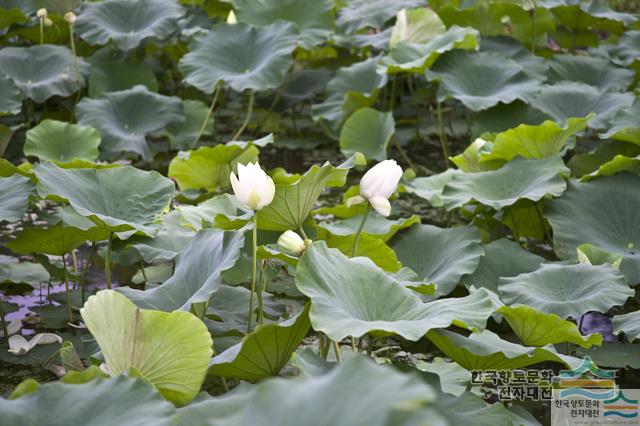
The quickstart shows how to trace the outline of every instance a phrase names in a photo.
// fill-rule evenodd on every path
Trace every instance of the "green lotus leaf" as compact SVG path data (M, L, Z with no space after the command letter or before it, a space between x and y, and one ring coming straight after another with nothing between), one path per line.
M91 126L99 130L102 138L101 149L110 153L115 154L124 152L137 154L146 159L152 158L152 152L146 141L146 136L150 133L163 129L170 123L183 122L185 119L181 100L176 97L168 97L151 92L144 86L140 86L117 92L107 93L97 99L85 98L77 104L76 109L79 124Z
M517 156L529 158L545 159L562 153L573 137L586 128L593 114L583 118L569 118L563 128L552 121L548 121L536 126L524 124L512 129L500 133L494 138L490 153L480 153L480 161L503 160L510 160Z
M171 148L177 150L186 150L194 148L196 141L208 112L208 107L203 102L195 100L183 100L183 108L186 120L182 123L170 123L167 127L166 131L169 138ZM211 135L214 133L214 120L211 115L207 121L202 136Z
M623 256L608 252L590 244L582 244L577 249L579 263L586 263L594 265L609 264L619 269Z
M552 344L541 347L527 347L504 340L489 330L473 333L468 337L446 330L432 330L426 335L442 352L467 370L513 370L545 362L554 362L562 364L569 368L578 368L583 360L562 354L556 351Z
M253 395L257 387L245 382L240 382L237 386L222 395L216 397L212 397L206 393L202 393L193 401L188 406L177 408L178 416L178 426L185 426L206 425L210 423L212 419L219 421L234 414L240 410Z
M80 78L78 79L73 56L71 50L64 46L46 45L35 45L28 47L5 47L0 52L0 74L5 73L21 91L24 97L32 99L37 103L41 103L54 96L68 97L83 87L84 83L83 75L87 73L87 65L82 59L78 59L78 65L80 69Z
M549 344L555 344L565 342L570 342L585 348L588 348L595 345L600 346L603 340L602 335L596 333L585 336L581 334L576 324L561 318L557 315L553 314L546 314L526 305L517 305L513 306L501 306L496 312L501 313L522 343L527 346L543 347Z
M0 74L0 93L4 93L0 100L0 116L5 114L12 115L19 113L22 107L22 95L19 89L10 78L1 73Z
M369 107L365 107L358 110L351 115L346 121L341 129L340 138L340 148L344 155L348 157L358 152L362 153L369 160L374 159L380 161L387 159L387 147L395 132L395 122L391 112L381 112Z
M640 311L637 311L621 315L617 315L612 318L613 328L614 328L613 333L616 334L624 333L624 334L630 342L637 339L640 339Z
M636 369L640 368L640 345L636 344L614 343L605 342L601 347L594 347L587 349L576 348L578 356L590 356L595 363L599 366L606 367L625 368L631 368Z
M474 134L493 133L501 132L518 126L522 124L537 125L551 118L551 117L528 104L522 101L515 101L509 104L499 104L493 107L475 114L475 119L473 125L473 130Z
M609 176L623 172L632 172L636 174L640 174L640 156L630 157L622 155L616 155L614 158L600 165L597 170L589 174L582 176L580 180L583 181L588 181L596 177L603 176Z
M438 375L442 391L449 394L457 396L461 395L466 391L467 386L470 382L472 377L471 373L455 362L448 361L439 357L435 357L432 362L427 362L419 360L415 362L415 366L419 371L424 371Z
M302 227L320 195L326 186L333 187L343 186L350 168L355 164L359 163L361 159L356 155L344 163L336 167L327 162L321 166L313 165L306 173L293 183L276 184L276 190L273 202L258 212L258 224L260 229L276 231L297 230Z
M234 265L240 255L240 251L244 243L244 235L240 232L234 232L214 230L204 230L199 232L181 253L177 256L175 271L172 277L160 286L150 290L144 291L121 287L120 291L141 308L168 311L179 309L189 310L192 304L208 301L210 296L219 288L221 281L221 273Z
M590 128L600 128L605 127L607 122L617 111L630 107L635 99L630 93L618 93L608 92L602 93L595 87L580 82L563 82L554 85L544 86L531 102L532 106L548 115L561 124L573 117L585 117L592 113L597 114L589 123Z
M386 67L388 73L398 73L407 72L419 74L424 73L426 69L432 66L443 53L456 49L466 49L471 50L477 48L479 35L475 29L471 28L462 28L454 25L441 35L434 36L431 40L426 43L415 43L408 41L403 41L395 45L383 62Z
M36 390L16 399L8 399L0 398L0 410L3 414L3 421L16 426L42 426L56 424L89 424L97 426L110 426L116 424L123 424L140 426L150 424L161 426L169 426L173 424L172 418L175 414L175 408L144 380L119 376L108 380L98 379L81 384L69 384L61 382L46 383L38 386ZM24 416L28 411L29 417Z
M98 131L93 128L55 120L46 119L41 122L35 127L27 131L26 136L26 141L23 149L25 155L38 157L41 160L56 161L64 163L77 159L91 161L95 161L99 156L98 148L100 141L100 135Z
M182 226L198 231L206 227L212 227L229 230L242 228L253 216L253 212L245 206L239 202L235 196L230 194L223 194L212 198L201 203L196 206L180 205L176 209L180 216L180 222Z
M404 184L405 191L417 195L417 196L426 200L434 207L441 207L442 203L440 199L444 186L452 180L455 174L460 173L460 171L452 168L449 168L444 172L428 177L419 177L409 182ZM460 165L456 163L459 167Z
M418 8L420 9L404 10L400 11L397 15L389 43L390 48L394 47L400 42L408 42L421 44L427 43L435 37L446 32L446 28L436 13L432 10L428 8Z
M507 36L493 36L489 37L482 37L479 51L494 52L501 54L518 63L526 74L535 79L542 81L546 80L549 67L548 62L533 53L514 38Z
M379 29L383 28L385 23L395 15L399 11L403 9L412 9L424 6L424 2L417 0L398 0L391 3L384 0L350 0L347 5L339 10L336 22L341 31L347 33L353 33L362 28L371 27Z
M29 21L28 15L35 10L35 5L33 1L29 0L25 1L11 0L0 1L0 29L8 28L15 24L22 24Z
M38 263L28 262L19 262L17 258L0 255L0 283L10 282L11 283L22 283L30 285L36 288L42 283L48 282L50 278L50 275L44 267Z
M616 64L622 66L631 66L637 59L637 50L640 43L640 31L636 30L625 31L620 37L615 44L606 45L610 59Z
M460 170L454 170L448 175L446 179L434 179L434 181L439 183L438 188L438 197L441 196L444 185L452 180L455 173L460 173L460 171L476 173L477 172L495 170L499 168L504 164L504 160L489 160L482 162L482 155L489 154L493 147L493 142L485 140L481 138L476 138L462 153L450 158L453 163L458 166ZM449 169L441 174L443 175L453 169Z
M464 173L456 174L450 182L446 184L440 198L444 206L449 210L462 206L473 200L498 210L514 204L520 199L527 199L533 201L537 201L549 194L559 196L564 192L566 185L563 175L568 175L569 170L558 155L545 160L516 158L506 164L499 170L474 173Z
M14 222L20 220L28 209L30 198L35 195L35 188L29 179L19 174L15 174L8 177L0 177L0 222L5 221Z
M325 333L332 340L339 341L348 336L360 337L367 333L384 334L397 334L410 341L420 340L429 329L447 327L454 323L465 328L482 329L493 311L494 306L486 290L482 289L466 297L446 299L423 303L418 295L405 287L365 258L347 258L337 250L328 248L324 242L315 242L305 252L298 264L296 276L296 287L312 300L310 319L314 329Z
M221 285L211 297L205 320L214 334L228 334L230 331L237 335L245 334L249 317L248 310L251 294L250 290L240 285L235 286L225 285ZM263 306L265 317L274 319L282 316L286 314L286 306L282 305L274 296L266 292L263 295ZM252 317L256 320L257 306ZM216 347L220 347L220 342L216 341ZM216 320L211 321L207 317Z
M564 82L574 82L583 83L595 87L602 92L609 92L613 91L620 92L626 91L633 81L635 74L633 70L618 67L611 64L609 60L603 58L572 55L555 55L549 62L549 82L553 84Z
M309 304L302 311L292 318L281 323L274 323L259 325L249 334L244 337L241 342L211 359L209 366L209 373L218 376L243 380L254 381L277 375L280 371L289 361L291 355L299 345L309 330L310 324L308 315Z
M612 306L623 305L628 297L634 296L634 291L628 286L622 274L615 268L609 265L600 265L578 264L571 265L553 264L542 264L539 269L513 277L500 277L498 289L503 300L508 304L526 304L545 313L556 314L563 318L571 317L575 319L590 311L607 312Z
M234 90L240 92L247 90L260 91L278 88L284 81L285 74L292 62L291 54L294 49L297 38L293 24L284 22L277 22L273 24L258 28L244 24L226 25L216 25L208 33L197 39L190 51L180 61L179 67L184 77L184 81L205 93L212 93L219 82L224 82Z
M212 355L212 341L206 326L196 317L190 313L182 311L176 311L169 313L150 310L142 310L120 293L109 290L104 290L90 297L81 310L82 318L99 345L110 372L114 375L125 374L134 369L145 379L154 385L165 398L177 405L184 405L193 399L199 391L205 377L208 363Z
M530 101L533 96L540 88L540 82L528 76L524 71L522 66L502 55L494 52L470 52L455 50L442 55L434 65L426 73L427 79L439 81L438 97L440 101L451 98L457 99L473 111L479 111L487 109L501 103L510 103L516 100Z
M634 102L631 108L623 109L619 111L611 118L608 129L605 133L601 134L601 138L611 138L617 140L628 142L640 145L640 102Z
M143 260L148 263L152 263L173 260L192 240L195 234L193 231L176 226L165 226L153 237L144 237L136 236L132 237L127 240L127 245L138 251ZM170 268L172 273L173 268Z
M554 251L562 259L577 259L577 247L587 242L607 252L624 255L620 268L630 284L634 285L640 282L640 257L637 253L637 247L640 247L640 230L636 213L637 209L640 204L640 196L635 189L640 185L640 177L630 173L620 173L612 176L602 177L586 183L570 181L568 189L562 197L547 203L545 210L545 216L553 229Z
M12 250L13 252L21 254L42 253L50 255L62 256L77 248L90 238L89 232L79 229L58 224L48 228L42 228L34 227L25 229L18 234L15 239L5 243L5 246Z
M276 425L285 426L302 425L314 426L338 424L381 426L394 423L391 418L393 410L401 406L406 413L436 399L436 391L425 383L416 375L401 373L388 366L380 366L363 356L356 355L346 359L326 374L319 377L302 377L291 379L276 378L263 381L256 386L254 394L244 401L239 410L229 417L223 417L213 424L231 426L251 424L258 426ZM384 389L376 386L384 382Z
M386 271L391 272L397 272L401 269L402 265L398 260L396 254L392 248L387 245L384 241L369 234L361 234L356 256L366 257L373 261L377 266ZM337 249L347 256L352 256L355 240L355 234L343 236L335 235L325 232L322 239L324 239L328 247Z
M480 234L475 226L466 226L447 229L429 225L416 225L395 238L392 246L403 265L415 271L420 279L437 285L437 295L448 295L458 284L463 275L474 272L477 268L484 251L480 242Z
M137 85L143 85L153 92L157 92L159 87L155 75L148 65L144 62L133 58L125 57L120 58L110 48L106 47L96 52L94 55L87 59L91 66L91 72L88 83L90 96L96 98L105 93L125 90L130 89Z
M76 212L106 227L112 232L135 230L147 234L155 230L151 224L170 204L174 191L173 182L154 171L150 172L140 170L130 166L101 169L63 169L52 163L45 163L35 166L33 170L38 180L38 191L41 196L66 199ZM133 187L130 182L136 182Z
M126 51L136 48L147 40L161 41L172 35L177 29L177 20L184 14L184 10L176 1L150 0L109 0L111 1L84 4L75 24L77 34L90 45L104 45L112 41L119 50Z
M466 392L457 397L449 395L442 395L435 404L441 414L451 425L472 424L479 426L507 425L516 424L523 426L521 423L513 423L509 412L503 404L499 403L487 404L483 398L471 392ZM433 418L433 411L426 409L424 411L424 421L429 423Z
M410 227L420 222L420 218L417 214L407 218L402 218L395 220L388 219L380 215L370 215L367 220L361 233L370 235L381 239L386 242L394 236L397 232ZM317 234L320 239L324 239L324 236L328 233L338 236L354 235L357 231L359 226L362 221L362 216L358 215L347 219L335 221L330 223L320 223L316 225Z
M477 268L473 273L463 276L461 280L466 287L483 287L488 289L495 293L498 293L498 285L500 277L511 277L536 270L545 259L524 249L520 245L505 238L503 238L492 242L484 246L484 256L481 257Z
M617 141L609 141L598 144L594 150L587 152L574 155L566 165L571 169L572 176L580 177L598 170L600 166L613 160L618 154L627 157L634 157L640 155L640 144L637 145L632 143Z
M182 191L193 189L204 189L210 192L230 186L229 179L230 173L237 165L257 161L259 151L252 143L244 146L229 143L225 145L221 144L213 146L200 147L196 150L184 151L179 153L169 164L168 176L174 179Z
M257 26L263 26L272 24L279 20L292 22L300 32L303 47L310 48L325 41L334 29L334 19L333 9L334 5L331 0L320 0L312 2L301 2L294 0L270 0L258 2L247 0L237 0L234 4L238 21Z

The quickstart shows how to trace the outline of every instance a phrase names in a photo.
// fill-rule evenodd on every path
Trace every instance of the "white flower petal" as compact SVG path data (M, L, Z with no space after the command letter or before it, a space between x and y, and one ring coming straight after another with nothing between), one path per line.
M380 214L385 217L389 216L391 211L391 207L390 203L388 199L383 197L374 197L368 200L372 207Z

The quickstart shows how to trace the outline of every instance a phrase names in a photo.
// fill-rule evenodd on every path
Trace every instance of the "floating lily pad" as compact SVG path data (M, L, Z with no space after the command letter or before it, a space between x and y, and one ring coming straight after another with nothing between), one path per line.
M197 395L204 380L208 363L212 353L212 341L206 326L196 317L190 313L182 311L175 311L170 313L148 310L141 310L123 295L111 290L104 290L90 297L81 311L82 317L89 330L96 339L110 371L113 375L126 374L133 368L145 379L157 387L163 396L177 405L185 405Z
M225 25L216 25L205 35L199 38L189 52L181 60L179 66L186 82L194 86L205 93L212 93L216 85L221 81L230 86L233 90L241 92L247 89L257 91L275 89L283 83L285 75L292 61L291 56L297 37L292 23L278 22L261 28L252 27L245 24Z
M480 242L480 234L476 227L470 226L444 229L429 225L416 225L397 237L393 242L393 246L399 259L403 265L410 268L417 273L420 279L430 283L435 283L437 287L437 295L443 295L450 293L457 285L463 275L471 273L476 270L484 251Z
M640 257L637 253L637 247L640 247L640 219L636 213L640 202L640 195L636 190L640 182L640 177L630 173L621 173L611 176L598 178L586 183L570 181L568 189L562 197L546 204L545 215L553 229L554 250L561 259L577 259L577 246L587 243L611 253L624 255L620 268L632 286L640 282Z
M633 70L617 67L611 64L609 60L603 58L573 55L554 55L549 62L549 83L570 82L577 82L587 84L595 87L602 92L617 91L626 91L633 81L635 74Z
M0 100L0 116L7 114L11 115L19 113L22 107L22 94L18 88L10 78L1 73L0 74L0 93L4 93Z
M418 295L405 287L378 268L369 260L362 258L349 259L334 249L328 249L323 242L315 242L307 249L299 262L296 275L296 287L312 300L310 318L314 329L323 332L333 340L338 341L348 336L360 337L367 333L388 334L397 334L408 340L415 341L423 337L429 329L447 327L454 323L465 328L482 329L493 309L493 304L486 290L477 291L466 297L445 299L424 304ZM351 283L347 286L341 284Z
M77 105L76 110L79 124L92 126L100 132L102 138L101 149L111 153L135 153L146 159L151 158L151 151L145 138L148 134L165 128L169 123L183 122L185 119L181 100L176 97L168 97L151 92L144 86L135 86L134 88L112 93L107 93L98 99L85 98Z
M276 375L289 361L291 355L299 345L309 330L310 324L308 315L309 305L307 305L304 310L294 317L281 323L259 325L249 334L244 337L242 342L228 349L211 359L209 366L209 374L220 376L253 381Z
M84 86L83 74L87 73L87 65L81 58L77 59L80 70L80 80L78 78L72 53L67 47L52 45L35 45L30 47L5 47L0 52L0 73L5 73L22 92L24 97L32 99L37 103L41 103L54 96L68 97Z
M0 177L0 221L7 221L14 222L21 219L29 207L30 198L35 195L35 188L29 179L19 174L15 174L8 177Z
M339 10L337 20L337 24L341 31L348 33L353 33L364 27L383 28L384 24L390 19L399 11L403 9L411 9L424 6L424 2L417 0L400 0L390 3L384 0L350 0L347 5Z
M345 156L349 156L359 152L363 154L367 159L374 159L380 161L387 159L387 147L395 131L395 122L391 112L381 112L371 108L366 107L358 110L349 117L344 124L341 130L340 137L340 146L341 150Z
M499 285L499 291L506 304L526 304L543 312L556 314L563 318L570 317L576 319L590 311L607 312L612 306L623 305L628 298L634 295L634 291L627 285L623 275L615 268L609 265L600 265L578 264L573 265L551 264L542 264L540 268L533 272L521 274L517 276L500 278Z
M98 148L100 141L100 134L96 129L65 122L47 119L42 121L35 127L27 131L24 149L25 155L33 156L37 157L41 160L58 161L63 163L78 159L90 161L95 161L99 156Z
M442 55L437 61L426 73L427 79L439 81L438 97L441 101L450 98L458 99L466 106L474 111L484 110L501 103L510 103L516 100L530 101L535 93L540 89L540 82L530 77L524 72L523 67L516 62L494 52L468 52L455 50Z
M548 195L558 196L563 193L567 185L562 175L569 175L569 170L558 155L545 160L516 158L506 164L499 170L474 173L462 173L454 175L452 180L446 184L440 198L444 206L449 210L462 206L473 200L498 210L514 204L521 199L537 201Z
M156 41L164 40L177 30L177 20L184 14L184 10L177 2L160 0L112 0L110 1L84 4L75 24L78 35L88 43L92 45L103 45L111 41L121 50L126 51L136 48L145 41L150 39Z
M171 419L176 409L168 402L151 386L143 380L120 376L109 380L97 379L81 384L70 384L59 382L47 383L39 386L33 391L16 399L0 399L0 409L3 413L3 420L13 425L21 425L40 426L51 425L53 421L63 424L75 424L80 423L104 426L119 424L141 425L151 422L155 425L166 426L173 424ZM29 421L25 422L24 413L29 411Z
M612 320L614 329L614 334L624 333L628 340L631 341L638 339L640 339L640 311L636 311L627 314L614 316Z
M32 169L39 181L38 191L41 196L65 199L78 213L106 226L113 232L135 230L148 234L155 229L150 225L168 206L172 198L174 190L174 183L155 172L143 171L130 166L102 169L63 169L51 163L42 163ZM131 186L131 182L136 182L135 186Z
M170 311L178 309L189 310L192 304L208 301L210 296L219 288L221 280L220 274L233 266L240 255L240 251L244 243L244 236L239 232L234 232L214 230L203 230L195 236L188 246L177 256L175 272L172 277L163 284L156 288L144 291L127 288L118 289L140 307L148 309L156 309L164 311Z

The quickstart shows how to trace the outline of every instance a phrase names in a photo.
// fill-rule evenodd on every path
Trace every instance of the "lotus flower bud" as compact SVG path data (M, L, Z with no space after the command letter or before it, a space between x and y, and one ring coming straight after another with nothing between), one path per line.
M272 202L275 194L275 185L273 181L261 168L257 161L255 164L249 163L246 165L238 164L238 177L232 171L230 175L230 180L235 196L242 204L255 211L259 210L268 205Z
M237 23L237 18L233 10L232 9L229 13L226 21L227 23L232 25Z
M303 253L307 246L309 242L303 240L297 233L291 230L289 230L281 234L277 242L278 246L280 250L288 254L295 256L299 256Z
M386 160L377 164L365 173L360 183L360 196L353 197L346 201L348 206L368 201L377 212L386 217L390 215L391 210L391 206L388 199L395 191L403 172L401 167L397 164L395 160Z
M76 21L77 16L76 15L74 12L67 12L64 16L64 20L70 24L70 25L74 25Z
M55 24L54 23L51 19L47 18L45 18L43 23L45 27L51 27Z
M39 8L36 14L37 18L42 19L47 18L48 14L48 13L46 8Z

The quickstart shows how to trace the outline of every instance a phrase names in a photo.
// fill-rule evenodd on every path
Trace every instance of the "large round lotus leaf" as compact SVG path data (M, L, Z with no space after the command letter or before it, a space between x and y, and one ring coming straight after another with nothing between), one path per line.
M489 109L480 112L475 115L473 126L473 134L481 134L487 132L499 132L514 128L522 124L537 125L551 118L547 115L523 101L516 101L509 104L499 104Z
M494 52L470 52L455 50L442 55L434 65L426 73L427 79L439 81L438 98L442 100L453 98L460 100L463 104L474 111L484 110L501 103L510 103L518 99L528 102L540 87L540 82L528 76L524 71L522 66L502 55Z
M387 146L395 132L395 122L391 112L381 112L371 108L366 107L358 110L349 117L344 124L341 130L340 137L340 148L344 155L348 157L358 152L362 153L367 159L373 159L381 161L387 158Z
M112 51L109 47L105 47L97 52L87 60L91 66L91 72L88 83L90 96L95 98L104 93L119 91L129 89L137 85L144 85L151 91L158 92L158 83L154 74L150 67L145 62L126 56L121 58Z
M172 0L112 0L103 2L85 3L78 17L75 25L77 34L88 43L94 45L103 45L112 40L120 50L127 51L135 48L147 39L162 40L171 35L177 28L177 20L183 15L184 11L178 3Z
M0 116L7 114L11 115L19 113L22 107L22 96L20 91L10 78L0 73L0 92L2 95L0 98Z
M26 141L23 149L25 155L38 157L41 160L45 160L63 162L68 162L77 159L92 161L96 160L99 154L98 149L100 142L100 134L96 129L89 127L48 119L41 122L35 127L27 131L26 136Z
M143 380L120 376L107 380L99 378L83 384L70 384L59 382L48 383L41 385L33 392L12 400L0 398L0 410L3 414L3 423L14 426L54 426L88 424L95 426L110 426L118 424L132 426L143 426L151 424L161 426L169 426L174 424L172 418L176 411L174 406L163 398L153 387Z
M90 297L81 310L82 318L99 345L108 367L113 375L126 374L132 369L136 369L141 376L157 387L164 397L178 405L185 405L197 395L204 380L209 361L212 355L212 339L204 323L192 314L184 311L165 312L139 309L122 294L109 290L104 290Z
M637 252L640 242L640 217L637 213L640 206L640 195L637 190L640 184L640 177L630 173L620 173L612 176L598 178L586 183L570 182L568 189L562 197L552 201L545 206L545 216L553 229L554 250L561 259L577 259L576 248L582 244L588 243L606 251L625 256L620 267L632 286L640 282L640 257Z
M185 116L185 121L180 123L172 123L167 126L166 130L169 140L171 148L177 150L186 150L194 148L204 121L207 117L208 113L208 106L201 101L195 100L183 100L183 108ZM213 135L214 131L214 119L210 114L201 136Z
M333 12L334 3L330 0L318 0L310 2L301 2L297 0L269 0L257 2L250 0L236 0L234 4L238 21L257 26L269 25L279 20L288 21L294 23L300 32L303 46L310 48L323 42L333 32L335 19Z
M170 205L174 190L173 182L154 171L143 171L130 166L100 169L63 169L52 163L44 163L35 166L33 170L38 180L38 191L41 196L66 199L79 214L90 218L98 223L103 223L112 231L137 230L147 234L155 229L149 225Z
M60 96L65 97L69 96L84 86L83 74L87 72L87 65L81 58L77 59L80 70L80 81L78 78L71 50L64 46L48 45L37 45L29 47L6 47L0 50L0 73L6 74L22 92L25 97L32 99L38 103L42 103L53 96Z
M4 245L16 253L24 254L41 253L49 255L60 256L66 255L90 239L91 233L77 228L64 226L60 223L48 228L34 227L25 229L18 234L15 239L10 241Z
M185 120L180 98L160 95L149 91L145 86L138 85L131 89L105 94L101 98L93 99L86 97L76 105L76 113L80 124L92 126L99 130L102 138L101 149L112 153L126 152L138 154L145 158L150 158L152 154L146 140L146 134L163 129L170 123L181 122Z
M37 263L23 261L19 263L18 258L0 255L0 283L10 282L19 284L22 283L30 285L37 289L41 284L51 280L50 275L47 271L41 264Z
M292 61L291 54L295 47L297 37L292 23L278 22L267 26L256 28L245 24L225 25L216 25L205 35L197 39L191 50L180 60L179 67L184 77L184 81L207 93L212 93L216 85L221 81L227 84L233 89L240 92L247 89L258 91L278 88L283 82L285 75Z
M386 218L381 215L369 215L362 232L379 238L386 242L391 238L399 231L412 226L420 222L420 218L417 214L407 218L402 218L395 220L391 220ZM362 215L358 215L347 219L334 221L329 223L321 223L317 224L317 233L318 239L323 239L327 232L339 236L354 235L357 231L362 220Z
M476 270L484 251L480 242L480 234L476 227L470 226L445 229L429 225L417 225L397 237L393 243L393 247L399 259L403 265L410 268L417 273L420 279L430 283L436 283L437 295L444 295L450 293L457 285L463 275L471 273Z
M637 53L640 46L640 31L636 30L631 31L627 31L621 35L617 42L615 44L607 45L609 55L612 61L618 65L625 66L630 66L639 58Z
M337 20L337 24L340 30L347 33L353 33L362 28L367 27L371 27L379 29L383 28L386 22L402 9L412 9L426 5L422 0L397 0L393 2L389 2L385 0L350 0L345 7L339 10Z
M454 175L452 180L446 184L440 198L446 208L450 210L461 206L473 200L498 210L514 204L520 199L528 199L532 201L537 201L549 194L559 196L564 192L566 185L563 175L568 175L569 171L560 157L556 156L545 160L516 158L506 164L498 170L474 173L462 173Z
M577 82L587 84L595 87L602 92L615 91L624 91L630 86L633 81L635 74L633 70L617 67L611 64L607 59L595 57L572 55L555 55L549 62L549 83L570 82Z
M441 173L427 177L419 177L414 179L409 182L404 184L405 191L413 194L428 201L433 207L442 207L442 203L440 199L444 186L452 180L454 175L462 171L458 169L450 168ZM465 171L461 165L465 161L464 153L457 157L462 161L455 162L457 166Z
M538 270L513 277L504 277L499 279L499 291L506 304L526 304L543 312L556 314L563 318L571 317L575 319L590 311L607 312L612 306L623 305L628 297L634 296L634 291L627 285L623 275L615 268L609 265L600 265L578 264L573 265L551 264L542 264Z
M602 93L595 87L583 83L573 82L563 82L554 85L544 86L538 95L532 101L532 106L547 114L561 124L573 117L585 117L591 113L596 113L596 117L591 120L590 128L600 128L605 127L608 119L618 111L631 106L635 98L631 93Z
M36 5L34 0L0 0L0 30L11 26L14 24L22 24L29 21L28 15L36 11Z
M379 426L398 424L391 421L392 412L400 406L404 407L403 411L410 412L436 399L436 392L416 375L401 373L388 366L379 366L364 356L356 355L341 362L327 374L313 378L302 377L291 379L271 379L258 384L253 395L248 398L234 415L213 423L217 425L237 426L251 424L257 426L277 425L284 426L358 425Z
M189 310L192 304L208 301L212 294L219 288L221 281L221 273L234 265L238 259L244 243L244 237L242 233L216 230L201 230L177 257L173 276L158 287L144 291L127 288L118 289L141 308L169 311L180 309Z
M610 138L640 145L640 102L634 102L631 108L624 109L617 112L610 121L608 130L606 133L599 135L603 138Z
M15 222L21 219L29 206L29 201L31 196L35 195L35 189L29 178L17 174L7 177L0 177L0 222L5 221Z
M623 332L629 341L640 339L640 311L636 311L627 314L614 316L612 319L614 329L614 333L617 334Z
M547 61L540 57L534 54L528 49L523 46L520 42L513 38L508 36L495 36L491 37L482 37L480 47L480 51L495 52L507 57L522 66L524 72L533 78L541 81L545 80L549 66Z
M433 328L445 328L452 324L473 329L483 329L494 308L488 292L483 289L463 298L453 298L424 303L417 294L405 287L365 258L348 258L335 249L328 249L324 242L316 242L309 247L299 262L295 279L297 288L311 299L312 305L310 313L311 322L315 330L323 332L333 340L339 341L348 336L360 337L368 333L398 334L408 340L415 341L423 337L427 331Z

